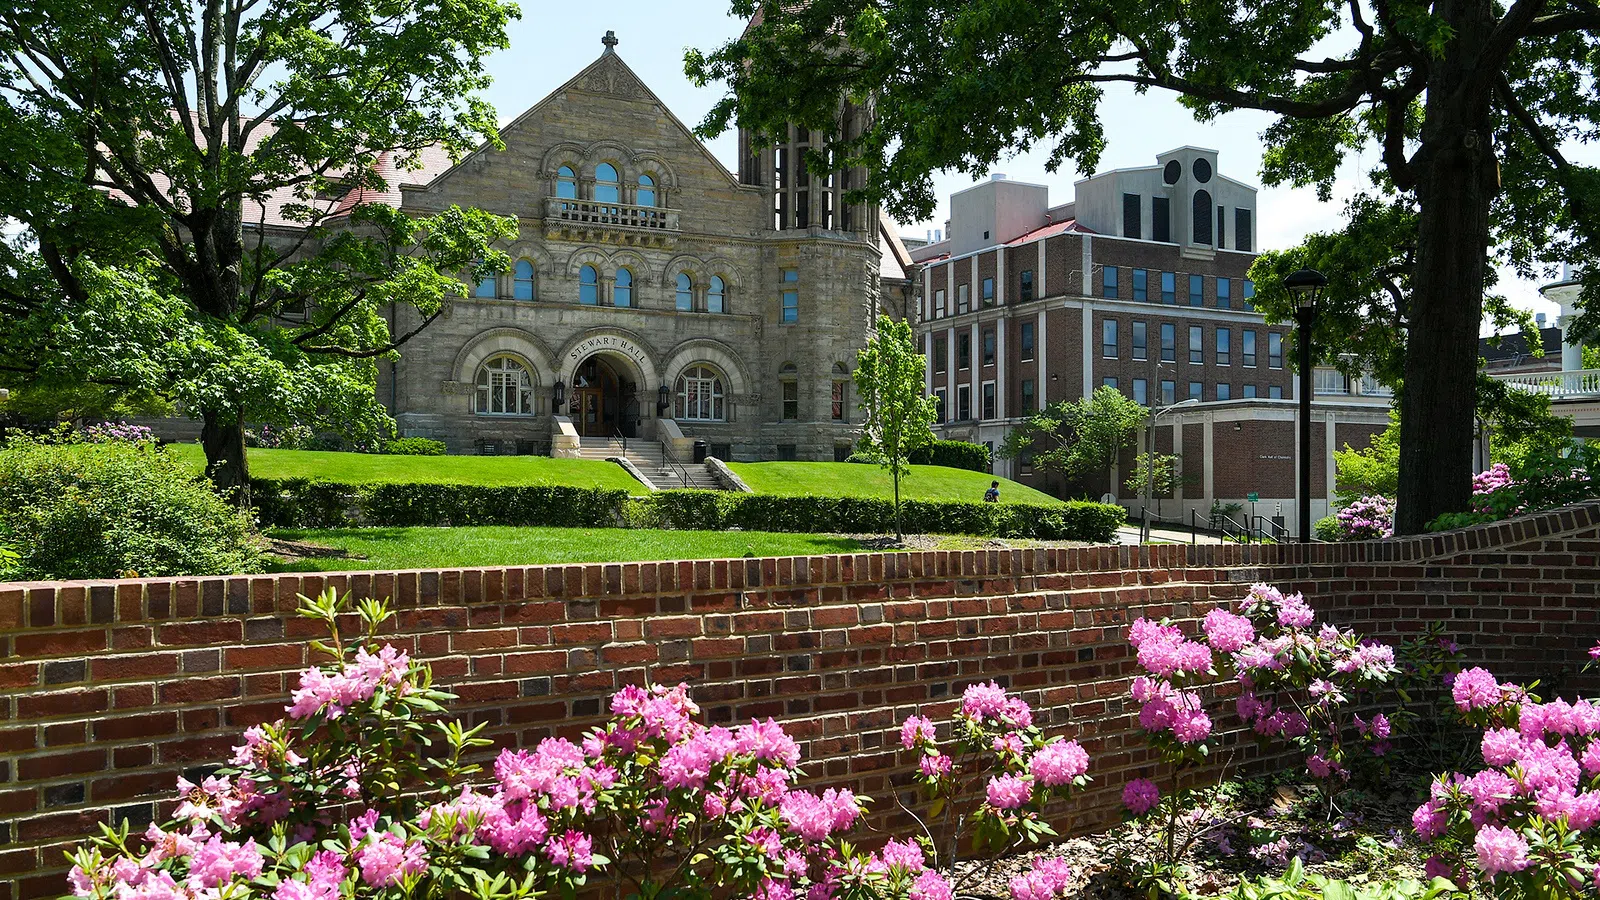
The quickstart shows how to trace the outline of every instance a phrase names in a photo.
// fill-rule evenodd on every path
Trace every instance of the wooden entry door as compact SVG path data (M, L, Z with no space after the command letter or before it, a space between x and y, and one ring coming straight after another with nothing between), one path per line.
M579 366L575 373L572 394L574 424L581 435L587 437L610 437L619 425L620 388L618 379L613 369L597 357L591 357Z

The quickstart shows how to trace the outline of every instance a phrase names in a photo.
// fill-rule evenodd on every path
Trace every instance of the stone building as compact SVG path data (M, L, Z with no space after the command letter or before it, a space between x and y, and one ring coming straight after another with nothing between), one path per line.
M940 436L1000 446L1008 432L1039 407L1111 386L1160 413L1153 427L1156 451L1179 457L1177 487L1166 495L1161 515L1186 519L1191 510L1206 518L1213 501L1242 502L1256 495L1256 513L1294 530L1297 380L1292 370L1290 326L1269 325L1253 307L1254 286L1247 276L1257 242L1256 189L1221 174L1214 151L1184 146L1159 155L1154 166L1108 171L1076 183L1074 200L1052 207L1045 187L995 177L951 197L951 218L939 239L911 252L919 267L913 311L928 364L925 388L941 401ZM1318 372L1329 390L1317 392L1312 425L1313 515L1330 512L1334 448L1363 447L1387 422L1388 397L1374 385L1336 385L1337 371ZM1056 493L1109 494L1138 513L1141 493L1123 484L1135 452L1129 449L1112 471L1069 486L1032 469L1026 460L997 459L996 472Z
M729 172L623 61L608 33L602 55L576 76L501 129L502 150L483 147L458 163L401 184L400 208L428 215L459 203L518 218L520 238L504 248L514 262L510 271L483 282L404 348L402 358L381 373L379 391L403 434L443 439L453 452L561 452L564 436L707 442L713 455L733 459L833 459L852 443L857 418L849 374L881 308L903 303L909 259L877 210L843 203L851 172L820 178L803 170L804 130L773 149L758 150L741 134L741 172Z

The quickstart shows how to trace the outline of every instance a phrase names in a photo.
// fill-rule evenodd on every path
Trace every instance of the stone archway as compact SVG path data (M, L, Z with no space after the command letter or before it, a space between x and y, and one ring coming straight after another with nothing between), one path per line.
M654 435L655 405L660 378L653 351L635 337L614 331L586 334L565 347L558 362L560 379L566 386L566 407L560 413L568 416L581 437L607 437L648 438Z

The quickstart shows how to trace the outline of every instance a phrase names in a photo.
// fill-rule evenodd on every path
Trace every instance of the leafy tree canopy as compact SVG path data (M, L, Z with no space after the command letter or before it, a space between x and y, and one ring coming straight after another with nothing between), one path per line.
M934 441L930 425L936 415L936 399L924 396L925 357L919 353L909 323L879 316L876 333L858 353L857 366L853 374L863 416L862 430L859 442L860 453L892 472L897 537L903 537L899 480L910 472L909 455Z
M222 487L244 488L243 421L315 421L358 432L386 431L391 424L374 395L376 364L444 312L463 275L494 271L508 261L490 247L514 234L513 221L458 207L414 218L376 201L433 147L454 155L497 137L494 113L473 95L487 84L481 59L506 44L506 25L518 10L506 0L397 0L380 4L294 0L37 0L0 11L0 218L23 226L0 247L0 377L50 391L90 385L173 400L200 419L212 477Z
M1329 297L1328 344L1372 361L1379 374L1406 382L1399 531L1415 534L1435 515L1469 505L1474 409L1472 383L1492 261L1503 260L1530 276L1566 259L1581 265L1586 307L1579 331L1600 331L1600 172L1567 160L1562 145L1599 138L1600 93L1595 76L1600 57L1600 7L1591 0L1463 0L1446 4L1411 0L1215 0L1157 5L1136 0L807 0L733 0L733 14L757 17L743 35L715 49L688 53L685 68L700 83L723 80L730 90L701 123L701 134L714 135L736 123L768 137L802 124L814 135L808 163L816 172L838 163L869 166L873 175L854 198L881 202L903 221L929 218L935 206L931 173L950 169L980 177L1008 153L1044 144L1053 167L1069 161L1085 173L1097 169L1105 140L1098 109L1105 83L1171 91L1203 121L1236 109L1260 109L1279 116L1265 133L1264 183L1314 186L1327 199L1341 163L1353 153L1378 161L1370 188L1352 203L1347 228L1266 268L1258 283L1259 304L1276 318L1288 307L1276 275L1291 265L1320 262L1346 283ZM866 127L841 129L840 98L871 111ZM1491 315L1504 315L1503 302L1489 301Z
M1114 388L1101 386L1089 397L1071 401L1060 401L1038 411L1007 434L999 453L1008 459L1029 455L1035 468L1075 479L1111 467L1121 449L1129 445L1148 414L1147 410Z

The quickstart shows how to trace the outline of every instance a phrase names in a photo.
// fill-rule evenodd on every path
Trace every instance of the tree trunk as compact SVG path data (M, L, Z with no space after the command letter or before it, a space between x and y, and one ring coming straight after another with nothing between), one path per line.
M202 414L201 442L206 458L206 473L217 490L243 508L249 507L251 502L248 467L244 442L244 425L241 413L233 411L207 411Z
M1444 513L1466 511L1470 504L1478 348L1486 272L1491 202L1498 190L1498 170L1491 139L1490 88L1471 94L1461 88L1494 21L1487 1L1455 4L1450 18L1457 35L1429 78L1422 145L1413 162L1419 208L1418 241L1411 296L1401 406L1401 442L1396 522L1397 534L1420 534L1428 522Z
M898 462L892 468L892 474L894 497L894 513L897 542L904 543L904 533L902 525L899 482L900 478Z

